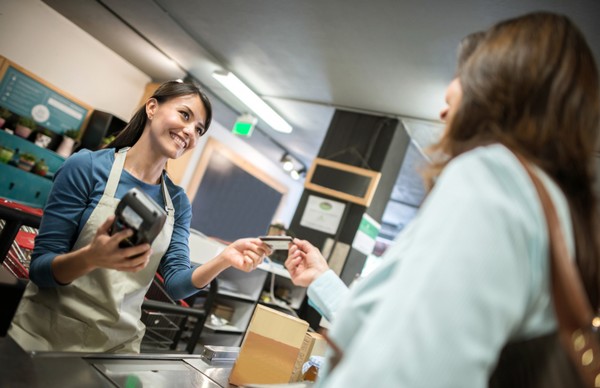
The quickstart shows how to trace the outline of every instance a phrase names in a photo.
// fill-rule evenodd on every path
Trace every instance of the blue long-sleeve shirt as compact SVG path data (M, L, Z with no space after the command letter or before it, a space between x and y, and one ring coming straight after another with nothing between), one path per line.
M54 278L51 266L52 261L57 255L67 253L71 250L78 236L104 192L115 154L115 149L105 149L93 152L84 149L68 158L55 175L54 184L47 202L38 234L36 238L30 266L30 279L40 287L60 287ZM184 298L198 291L192 282L191 277L193 270L190 265L188 239L192 212L190 203L183 189L175 184L167 177L165 181L175 209L174 229L169 246L159 265L159 271L164 278L166 290L173 299ZM132 187L138 187L160 204L164 203L160 184L147 184L123 170L115 196L120 200Z

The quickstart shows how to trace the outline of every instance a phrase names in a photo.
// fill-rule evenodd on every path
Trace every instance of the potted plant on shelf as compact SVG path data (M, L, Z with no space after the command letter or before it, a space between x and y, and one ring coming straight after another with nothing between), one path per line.
M2 127L3 129L6 122L12 115L12 114L8 109L4 108L0 108L0 130Z
M44 159L39 159L41 160L37 161L33 167L33 172L38 175L43 176L47 174L49 168Z
M51 142L53 137L53 132L46 128L41 128L37 133L35 139L35 144L38 146L43 148L47 148Z
M79 130L77 129L71 128L73 129L66 130L64 134L65 136L74 140L77 140L79 135Z
M31 118L22 116L23 117L20 117L15 128L15 134L23 138L27 139L30 135L33 130L37 125L35 121Z
M19 159L18 168L19 168L25 171L31 171L36 162L36 159L34 155L30 153L22 153L19 155Z
M64 157L69 157L72 153L75 145L79 136L79 129L70 129L65 131L63 135L63 139L56 152L60 155Z
M0 162L3 163L7 163L12 159L14 154L14 150L10 148L2 146L0 146Z

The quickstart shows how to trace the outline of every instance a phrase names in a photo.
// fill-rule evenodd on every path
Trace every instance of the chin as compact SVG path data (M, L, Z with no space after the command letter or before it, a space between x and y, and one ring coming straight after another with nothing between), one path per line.
M179 149L172 153L173 154L169 157L172 159L177 159L183 155L187 150L188 149L184 149L180 150Z

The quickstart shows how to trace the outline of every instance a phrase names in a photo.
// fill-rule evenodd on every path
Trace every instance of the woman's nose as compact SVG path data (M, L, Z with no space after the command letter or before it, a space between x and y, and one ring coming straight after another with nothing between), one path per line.
M196 127L193 125L186 125L184 128L184 133L187 139L189 146L189 148L192 148L195 144L197 139L196 134Z
M193 138L195 130L195 127L192 122L191 124L185 125L184 128L184 132L189 136L187 137Z

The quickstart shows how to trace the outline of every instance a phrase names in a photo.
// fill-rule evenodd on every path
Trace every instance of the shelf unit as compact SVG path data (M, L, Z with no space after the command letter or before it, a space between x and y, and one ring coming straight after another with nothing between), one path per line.
M11 199L20 202L29 206L42 208L45 204L52 186L52 182L51 178L65 160L65 158L48 149L42 148L31 142L18 136L9 133L0 129L0 145L14 150L18 148L20 153L31 153L38 159L44 159L49 168L46 178L32 173L28 172L8 164L0 163L0 197Z
M286 269L280 264L271 262L267 259L252 272L246 272L231 268L224 271L218 276L219 288L215 304L233 309L232 317L226 325L221 325L211 321L210 315L206 322L200 341L205 345L240 346L242 340L257 304L261 303L274 308L282 309L281 305L260 301L261 293L265 290L269 291L272 281L275 289L283 287L289 290L288 294L290 301L289 307L296 309L300 307L305 295L305 288L294 286ZM190 239L190 248L192 263L201 265L221 252L227 246L206 236L192 229Z
M218 325L212 322L212 315L207 319L201 339L201 342L206 345L239 346L252 316L267 276L266 272L257 270L248 273L231 268L222 272L218 278L219 289L215 304L232 309L233 313L227 325Z
M260 265L259 265L257 269L268 273L268 275L264 289L269 291L271 281L273 281L275 295L277 296L277 289L283 289L287 290L287 297L285 298L288 306L295 310L300 308L306 294L306 288L297 286L292 283L290 276L288 272L283 265L275 262L272 262L267 259ZM282 307L277 304L265 302L260 302L264 304L277 307Z

